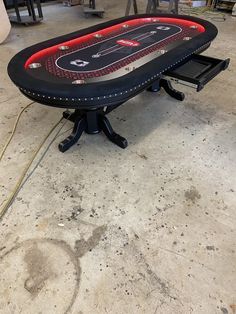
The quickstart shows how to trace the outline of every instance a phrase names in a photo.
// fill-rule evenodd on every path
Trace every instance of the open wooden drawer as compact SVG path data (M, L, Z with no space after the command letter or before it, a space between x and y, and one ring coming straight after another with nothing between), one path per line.
M181 63L176 67L164 73L164 79L168 80L173 81L180 84L189 86L199 91L211 80L222 71L228 67L230 59L222 60L202 55L194 54L186 61Z

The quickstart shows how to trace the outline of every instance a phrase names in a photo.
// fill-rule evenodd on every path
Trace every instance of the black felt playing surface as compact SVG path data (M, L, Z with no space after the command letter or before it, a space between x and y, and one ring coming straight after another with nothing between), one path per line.
M105 68L135 54L137 54L154 45L159 43L164 40L169 38L174 35L179 33L183 30L179 26L167 24L154 23L152 24L144 25L128 31L124 34L117 35L112 38L106 39L95 44L90 45L86 47L60 57L56 61L56 65L63 70L83 73L90 71L97 71Z

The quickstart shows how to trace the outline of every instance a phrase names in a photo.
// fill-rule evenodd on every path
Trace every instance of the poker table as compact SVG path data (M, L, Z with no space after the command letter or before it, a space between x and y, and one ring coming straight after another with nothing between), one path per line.
M63 152L76 143L84 131L90 134L94 134L103 131L112 142L123 148L127 147L127 140L115 132L106 116L110 112L144 90L157 91L162 87L171 96L179 100L183 100L184 94L174 89L171 85L171 81L179 82L195 88L198 92L214 77L228 66L230 59L222 60L200 55L201 52L208 48L211 42L217 36L217 28L209 22L198 18L188 16L161 14L144 14L120 18L39 43L20 51L17 55L13 57L8 66L8 73L11 79L24 95L41 104L68 109L62 114L65 118L70 120L75 124L72 133L63 141L59 145L59 150Z

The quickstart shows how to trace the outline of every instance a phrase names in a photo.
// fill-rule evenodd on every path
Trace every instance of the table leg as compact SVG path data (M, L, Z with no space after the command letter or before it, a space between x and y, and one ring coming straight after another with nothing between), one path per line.
M127 140L118 134L114 132L114 131L109 121L105 116L101 116L100 119L100 126L105 135L107 136L109 140L120 147L124 149L125 148L129 145L128 144Z
M17 0L13 0L14 2L14 6L16 14L17 20L19 22L21 22L21 19L19 11L18 2Z
M148 0L147 6L146 9L146 13L155 13L157 12L157 8L158 8L160 4L159 5L159 0Z
M179 9L178 8L179 0L174 0L175 11L173 12L176 14L178 14Z
M125 16L129 16L130 11L131 7L131 0L128 0L127 3L125 14Z
M160 82L160 87L163 87L167 94L168 94L172 97L178 100L183 101L185 97L184 93L181 92L173 88L170 81L169 80L161 79Z
M86 121L84 116L83 118L82 118L75 122L72 133L64 140L60 143L58 147L61 152L65 152L66 151L73 145L77 142L86 128Z
M159 5L159 1L157 0L153 0L153 8L152 13L156 13L157 12L157 8Z
M168 13L173 13L178 14L178 0L170 0L169 3L168 9Z
M110 141L122 148L127 148L128 144L127 140L118 134L114 132L114 131L109 121L105 116L105 113L102 108L98 108L93 110L75 110L74 112L68 111L63 112L63 117L68 120L74 122L73 132L64 140L59 144L59 151L64 152L67 150L78 141L84 131L89 134L96 134L103 131ZM121 104L119 103L115 106L113 106L113 109Z
M63 118L64 118L70 121L75 123L75 122L81 118L81 114L79 110L75 110L74 112L69 111L71 110L67 110L63 112Z
M134 14L138 14L138 11L137 4L136 0L133 0Z
M33 21L36 21L36 16L34 6L33 0L29 0L27 1L29 4L29 8L30 6Z
M32 15L31 8L28 1L26 1L26 4L29 16L31 16Z
M38 0L36 1L38 13L39 18L43 18L42 8L41 5L40 0Z
M147 88L147 91L152 92L158 92L160 89L160 80L156 80L158 81L153 82L151 86Z
M147 14L151 12L152 6L152 1L150 0L148 0L147 4L146 11Z

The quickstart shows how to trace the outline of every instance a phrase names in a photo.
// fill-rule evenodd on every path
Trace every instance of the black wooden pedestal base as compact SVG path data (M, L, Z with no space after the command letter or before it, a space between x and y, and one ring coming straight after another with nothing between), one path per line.
M94 109L96 110L85 111L79 110L75 110L72 114L70 111L66 111L63 113L63 117L75 123L74 125L72 133L64 140L59 144L59 149L62 153L66 151L79 140L83 132L90 134L96 134L103 131L110 141L122 148L127 148L128 144L127 140L118 134L114 132L114 131L109 121L105 115L104 111L100 109Z
M147 90L151 92L158 92L161 88L162 87L168 95L172 96L171 97L176 99L180 101L183 101L185 97L184 93L181 92L173 88L170 81L165 79L160 79L156 81L147 89Z
M71 134L59 144L59 151L63 152L67 151L71 146L77 143L83 132L90 134L95 134L100 133L102 130L109 140L120 147L124 149L128 146L127 140L118 134L114 132L114 131L109 121L105 115L107 114L122 104L122 102L106 108L106 111L103 110L104 108L89 110L81 110L77 109L73 112L67 111L63 112L63 117L73 122L74 124L73 130ZM153 84L146 90L153 92L157 92L162 88L172 97L178 100L182 101L184 98L184 94L181 92L174 89L169 81L164 79L160 79L152 83Z

